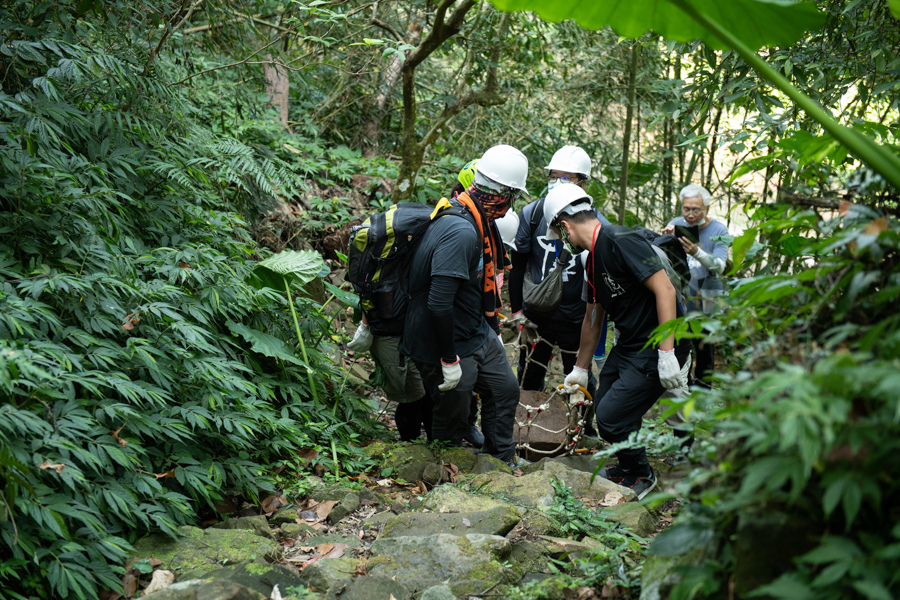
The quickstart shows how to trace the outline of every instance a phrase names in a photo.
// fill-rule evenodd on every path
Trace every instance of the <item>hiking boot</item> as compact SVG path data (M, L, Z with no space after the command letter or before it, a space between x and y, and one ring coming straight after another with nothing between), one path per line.
M654 489L657 484L657 479L655 474L650 468L649 475L644 476L628 475L620 485L630 488L636 493L638 501L642 499Z
M623 481L628 477L628 473L617 464L606 466L599 471L598 475L601 477L619 485L623 485Z
M472 445L477 448L482 448L484 443L484 436L475 425L470 426L468 429L466 434L465 434L463 439L468 442Z

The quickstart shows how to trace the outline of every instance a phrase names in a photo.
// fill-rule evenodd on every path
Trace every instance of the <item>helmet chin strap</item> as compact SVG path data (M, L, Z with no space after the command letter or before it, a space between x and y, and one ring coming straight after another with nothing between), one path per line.
M560 237L567 246L572 255L579 254L584 250L572 243L572 242L565 228L564 228L561 223L558 226L560 233Z

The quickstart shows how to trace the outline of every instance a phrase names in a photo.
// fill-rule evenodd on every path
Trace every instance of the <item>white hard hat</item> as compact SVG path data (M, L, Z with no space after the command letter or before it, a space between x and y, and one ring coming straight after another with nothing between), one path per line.
M515 250L515 239L519 226L520 219L518 215L510 208L502 218L495 220L499 233L504 244Z
M545 168L548 170L555 170L579 174L586 178L590 176L591 170L591 161L587 153L581 148L577 146L562 146L553 156L550 162Z
M527 192L525 187L528 171L528 161L526 156L516 148L508 145L498 145L487 149L476 165L476 173L502 185Z
M561 213L572 214L592 209L592 198L580 186L573 183L564 183L555 187L547 193L543 206L544 218L548 225L546 240L560 239L550 226Z

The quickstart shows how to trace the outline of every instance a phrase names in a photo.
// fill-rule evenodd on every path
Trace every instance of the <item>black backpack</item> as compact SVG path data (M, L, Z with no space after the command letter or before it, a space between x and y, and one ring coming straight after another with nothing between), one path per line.
M677 293L679 302L686 294L687 288L691 275L686 252L677 238L673 235L661 235L642 226L636 226L632 229L646 239L657 252L661 259L671 282ZM660 255L660 251L664 256Z
M441 200L436 209L420 203L404 203L391 206L388 210L371 215L365 222L352 228L347 256L349 266L347 278L360 298L360 304L372 333L379 336L400 336L403 330L404 320L409 301L409 267L414 248L431 223L436 219L448 215L456 215L467 219L474 224L474 218L467 208Z

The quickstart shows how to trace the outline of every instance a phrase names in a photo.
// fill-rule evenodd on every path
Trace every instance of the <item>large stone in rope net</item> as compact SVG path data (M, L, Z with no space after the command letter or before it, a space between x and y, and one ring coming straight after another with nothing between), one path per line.
M539 452L553 452L542 456L558 455L564 452L566 445L566 430L568 422L568 409L564 396L556 393L552 396L540 391L521 390L520 395L520 400L516 415L516 423L514 434L517 444L522 445L527 444L532 449ZM548 405L538 412L537 407Z

